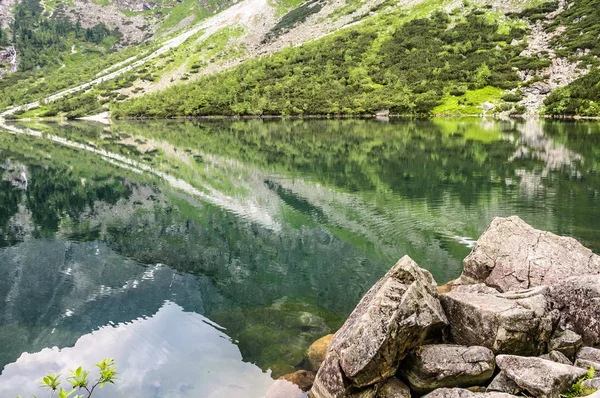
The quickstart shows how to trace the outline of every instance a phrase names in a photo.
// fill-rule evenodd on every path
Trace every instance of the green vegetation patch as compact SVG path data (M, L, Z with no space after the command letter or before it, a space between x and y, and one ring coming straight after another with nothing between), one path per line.
M384 108L402 114L429 114L435 112L437 107L445 103L448 110L457 109L470 113L485 99L500 99L502 90L517 88L521 82L514 68L523 67L535 70L547 66L544 59L518 57L525 45L506 45L514 40L522 40L526 34L523 29L512 27L503 31L483 13L474 10L457 21L442 11L429 17L404 21L401 13L381 15L356 26L299 47L289 48L271 56L249 61L235 68L216 75L206 76L189 85L171 87L165 91L113 106L114 115L118 117L162 117L216 115L300 115L370 114ZM458 100L448 97L458 87L471 92L467 100L474 104L458 104Z

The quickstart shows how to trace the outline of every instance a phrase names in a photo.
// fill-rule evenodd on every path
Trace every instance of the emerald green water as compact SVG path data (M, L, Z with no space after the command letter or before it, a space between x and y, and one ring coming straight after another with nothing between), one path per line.
M437 119L433 120L238 121L200 122L119 122L109 126L92 123L36 123L0 125L0 370L0 397L40 394L36 381L45 374L91 364L105 357L115 357L121 374L118 385L101 390L98 397L261 397L276 377L302 367L303 354L310 342L337 329L367 289L406 253L443 283L461 273L461 262L493 216L519 215L535 227L574 237L600 253L600 124L591 122L503 121L476 119Z

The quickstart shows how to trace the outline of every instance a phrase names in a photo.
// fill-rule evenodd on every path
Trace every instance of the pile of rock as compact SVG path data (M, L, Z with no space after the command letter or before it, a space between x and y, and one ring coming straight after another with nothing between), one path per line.
M494 219L465 261L463 274L457 281L439 290L431 274L405 256L368 291L339 331L318 341L309 349L308 361L317 373L311 388L306 381L302 387L314 398L382 398L411 396L477 398L500 398L526 395L543 398L557 398L587 374L590 367L600 370L600 349L594 348L600 344L600 258L575 240L536 230L517 217ZM582 383L585 388L596 389L600 388L600 379L590 379Z

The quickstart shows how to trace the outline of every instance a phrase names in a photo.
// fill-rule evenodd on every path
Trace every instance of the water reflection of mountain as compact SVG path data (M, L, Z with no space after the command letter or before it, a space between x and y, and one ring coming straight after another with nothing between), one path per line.
M8 364L24 350L33 352L48 346L72 346L79 337L112 321L124 323L157 313L167 299L187 311L202 314L226 328L227 335L238 341L244 360L281 372L293 369L309 342L335 328L369 286L401 255L408 253L443 282L459 274L469 238L476 238L494 215L518 214L538 227L576 236L597 250L597 224L600 219L598 165L600 158L600 135L549 123L525 125L517 122L448 121L377 124L368 121L267 123L254 121L228 123L123 123L109 129L88 124L38 125L34 129L16 128L25 134L0 134L0 158L9 159L13 168L4 167L0 193L0 242L2 263L0 336L20 342L0 360ZM527 175L540 176L535 195L526 195ZM26 170L27 185L14 183L15 172ZM557 152L568 154L557 167Z

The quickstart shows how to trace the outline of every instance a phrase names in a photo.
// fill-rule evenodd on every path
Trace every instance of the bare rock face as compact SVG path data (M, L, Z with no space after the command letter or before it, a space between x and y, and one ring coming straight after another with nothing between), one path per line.
M428 392L438 388L447 387L467 387L482 384L492 377L495 367L495 360L493 352L487 348L479 346L471 347L456 345L439 344L441 345L425 345L412 352L402 364L401 373L414 391L421 393Z
M565 331L555 332L555 333L549 343L549 350L558 351L564 354L570 361L574 361L576 354L583 345L581 336L574 332L569 330L563 330Z
M433 391L422 398L515 398L514 395L498 392L488 392L482 393L472 392L468 390L464 389L456 388L442 388Z
M306 356L311 369L316 372L320 367L325 358L330 344L332 340L334 335L330 334L321 338L317 340L308 348Z
M450 323L450 333L454 343L469 346L475 345L487 347L497 354L537 355L546 351L547 343L551 336L558 319L558 313L551 310L545 294L547 288L541 287L516 293L488 294L453 292L441 295L441 302Z
M356 390L379 383L391 377L396 373L400 361L412 350L421 345L429 333L446 325L447 320L438 298L437 285L429 272L420 268L413 260L405 256L382 278L368 291L340 330L334 335L325 360L319 370L310 395L316 398L335 398L349 396Z
M411 396L409 387L401 381L396 378L391 378L382 385L379 389L377 393L377 398L410 398Z
M570 237L561 237L551 233L534 229L517 216L506 218L495 218L481 237L473 250L464 261L464 270L456 284L483 283L504 292L514 290L528 289L533 287L558 283L571 276L600 274L600 257Z
M499 355L496 359L499 368L504 372L506 376L512 380L520 387L534 396L540 398L559 398L560 395L568 390L571 385L586 374L585 370L572 366L558 363L540 358L534 357L524 357L508 355Z
M600 275L587 275L585 276L573 277L556 284L550 288L549 297L553 307L560 311L561 315L560 322L561 328L571 330L582 336L583 343L589 345L596 345L600 344Z

